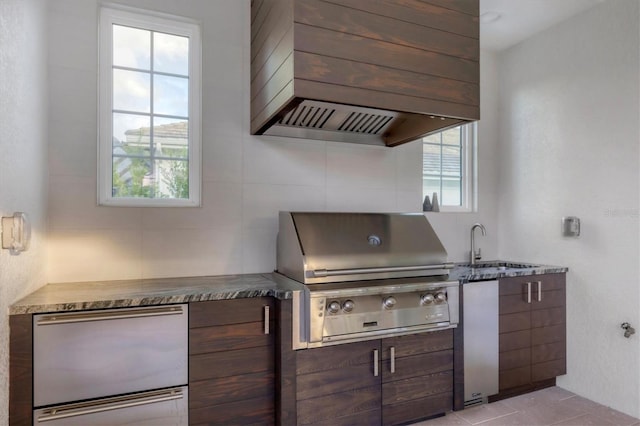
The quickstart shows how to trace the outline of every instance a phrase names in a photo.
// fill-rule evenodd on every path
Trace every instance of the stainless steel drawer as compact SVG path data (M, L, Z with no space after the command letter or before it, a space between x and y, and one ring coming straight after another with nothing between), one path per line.
M58 314L43 314L34 316L34 407L49 405L183 385L188 383L188 305L183 305L89 311Z
M180 426L188 424L188 394L187 387L180 387L158 391L147 392L120 397L107 398L83 403L61 405L34 411L33 426L125 426L156 426L165 425Z

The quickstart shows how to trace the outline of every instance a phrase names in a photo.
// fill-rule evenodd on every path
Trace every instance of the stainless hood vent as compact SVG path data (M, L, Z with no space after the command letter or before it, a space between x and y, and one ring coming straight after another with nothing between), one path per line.
M363 2L350 0L251 0L251 133L311 139L395 146L450 127L479 119L479 31L478 18L479 0L427 0L416 2L397 0Z

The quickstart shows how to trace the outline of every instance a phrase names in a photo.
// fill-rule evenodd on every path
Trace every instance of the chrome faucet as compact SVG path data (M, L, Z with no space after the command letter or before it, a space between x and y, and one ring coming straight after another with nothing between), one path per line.
M484 237L486 235L486 231L485 226L479 223L475 223L471 228L471 241L470 264L475 265L477 261L481 259L481 250L479 247L476 253L475 246L475 232L476 228L480 228Z

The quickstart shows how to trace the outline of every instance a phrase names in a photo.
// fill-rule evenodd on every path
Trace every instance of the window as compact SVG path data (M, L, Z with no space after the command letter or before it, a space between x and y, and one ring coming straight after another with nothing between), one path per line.
M472 163L473 155L473 144L475 125L473 123L448 129L428 136L422 139L423 143L423 198L428 195L431 200L436 192L441 211L458 212L467 212L472 211L473 173Z
M137 11L102 8L100 20L100 76L98 193L100 204L126 206L197 206L200 202L200 42L199 27L193 23Z

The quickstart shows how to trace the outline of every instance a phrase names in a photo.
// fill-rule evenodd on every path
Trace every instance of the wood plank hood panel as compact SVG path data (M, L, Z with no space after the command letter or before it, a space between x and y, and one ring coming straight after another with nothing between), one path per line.
M253 0L251 6L251 133L395 146L452 126L479 119L479 45L478 0Z

